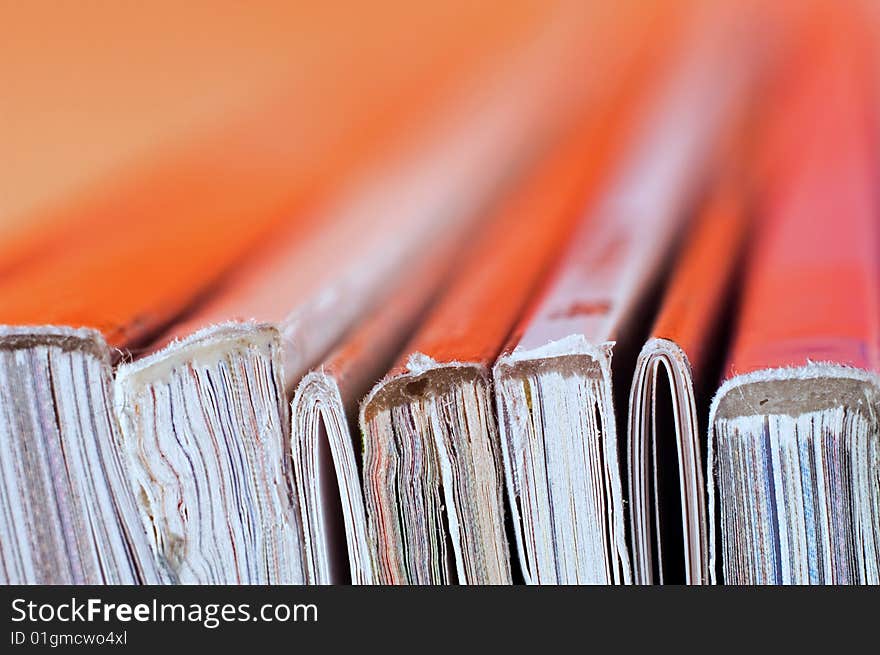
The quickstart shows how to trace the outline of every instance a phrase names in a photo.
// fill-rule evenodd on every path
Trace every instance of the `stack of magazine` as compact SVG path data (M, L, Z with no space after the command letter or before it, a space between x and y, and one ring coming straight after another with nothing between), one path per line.
M880 315L880 75L871 48L880 35L862 7L765 7L753 2L623 4L619 12L571 0L519 15L444 16L439 8L411 8L413 26L435 25L425 40L407 40L409 64L392 48L365 49L345 92L325 91L341 62L318 60L312 79L268 84L264 102L230 103L192 136L169 139L8 233L0 257L0 583L18 584L880 584ZM304 87L328 107L327 113L302 109ZM382 43L388 26L364 25ZM359 101L361 110L349 118L339 107Z

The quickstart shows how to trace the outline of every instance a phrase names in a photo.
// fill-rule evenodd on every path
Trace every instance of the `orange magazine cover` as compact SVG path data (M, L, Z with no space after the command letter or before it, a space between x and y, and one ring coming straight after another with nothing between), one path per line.
M100 330L113 347L141 343L197 299L214 282L278 226L299 220L305 232L313 205L336 193L340 183L369 168L410 130L430 122L436 106L451 102L466 84L529 42L553 12L537 3L522 3L500 14L492 3L470 8L391 2L338 13L317 8L279 8L279 22L294 25L301 38L291 40L288 53L293 68L255 86L252 102L222 103L199 124L184 132L169 129L167 140L157 135L155 147L143 147L135 160L97 173L85 191L60 194L53 205L10 220L14 226L0 248L0 324L88 326ZM172 42L181 58L198 55L198 40ZM238 11L231 5L214 20L236 22ZM241 77L254 71L243 66ZM310 50L320 43L320 55Z
M717 579L716 565L720 557L725 583L877 583L880 564L880 491L870 471L878 471L876 409L880 355L880 252L876 105L869 86L876 74L863 56L868 44L858 12L829 12L791 66L790 75L768 110L765 138L768 173L760 188L755 240L750 252L735 335L728 358L727 378L712 403L708 449L710 573Z

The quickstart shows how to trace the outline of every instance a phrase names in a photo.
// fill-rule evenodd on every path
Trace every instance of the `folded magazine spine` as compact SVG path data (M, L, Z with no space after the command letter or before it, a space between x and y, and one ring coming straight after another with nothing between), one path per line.
M735 283L751 223L741 159L736 158L712 186L690 235L683 246L649 338L638 355L630 391L627 460L629 491L629 512L634 581L639 584L668 583L708 584L708 532L703 452L705 447L698 402L708 395L713 351L724 346L722 336L724 309L732 302Z
M338 584L347 580L359 585L373 584L373 564L366 529L366 516L359 468L349 423L350 404L345 403L336 378L321 369L307 374L298 385L291 405L293 464L298 496L303 520L305 569L309 584ZM345 542L347 561L340 561L337 552L341 541ZM337 507L342 514L342 530L338 529L338 517L331 514Z

